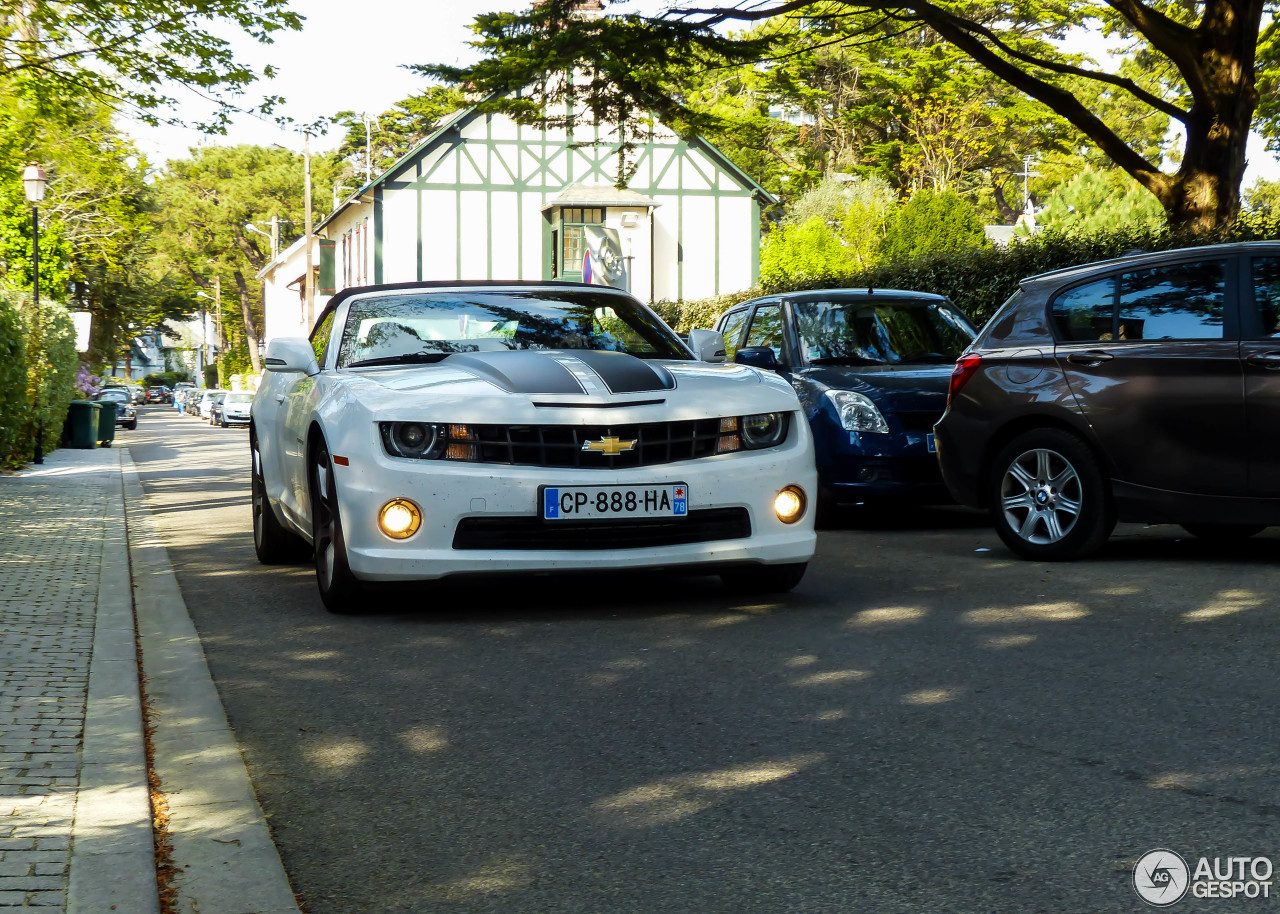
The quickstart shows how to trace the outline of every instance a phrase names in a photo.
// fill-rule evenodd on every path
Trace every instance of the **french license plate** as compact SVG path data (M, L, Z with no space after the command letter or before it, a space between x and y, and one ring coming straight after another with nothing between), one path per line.
M566 520L663 517L679 519L688 515L688 488L683 482L643 486L581 486L541 487L541 517L547 521Z
M930 433L926 435L927 451L930 453L936 453L936 439L934 433Z

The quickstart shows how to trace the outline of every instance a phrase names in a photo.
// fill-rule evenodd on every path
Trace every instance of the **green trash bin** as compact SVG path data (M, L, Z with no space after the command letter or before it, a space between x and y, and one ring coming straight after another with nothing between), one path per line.
M101 407L98 403L84 400L73 400L70 404L68 414L71 436L70 445L74 448L87 449L96 447L98 438L98 415Z
M117 404L114 400L109 399L100 401L96 404L99 408L97 434L98 440L103 447L110 447L114 438L116 423L116 414Z

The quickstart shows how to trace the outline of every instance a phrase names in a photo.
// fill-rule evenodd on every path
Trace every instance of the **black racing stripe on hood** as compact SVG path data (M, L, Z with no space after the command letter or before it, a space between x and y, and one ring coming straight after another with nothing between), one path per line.
M612 393L617 394L669 390L675 389L675 379L665 368L624 353L588 350L574 350L564 353L585 363L601 377Z
M441 362L464 369L512 393L545 394L584 394L584 390L569 370L541 351L517 351L452 354Z

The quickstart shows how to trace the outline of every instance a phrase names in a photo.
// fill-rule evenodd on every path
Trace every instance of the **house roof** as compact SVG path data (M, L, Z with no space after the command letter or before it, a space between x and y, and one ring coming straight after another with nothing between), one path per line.
M608 185L591 185L575 183L565 188L558 196L551 200L540 209L544 212L555 207L571 206L586 207L616 207L620 206L639 207L654 207L662 205L650 198L628 188L621 189Z
M475 106L470 106L455 113L445 120L437 129L378 176L357 190L315 226L313 231L318 234L322 229L353 205L357 205L366 194L395 177L405 165L427 153L444 136L459 129L464 122L479 114ZM745 187L766 203L776 204L780 201L702 136L692 136L685 140L690 147L698 149L731 174ZM607 204L612 205L658 205L650 200L646 203L632 202ZM612 193L626 193L630 191L618 192L615 187ZM643 195L635 194L640 198L646 200Z

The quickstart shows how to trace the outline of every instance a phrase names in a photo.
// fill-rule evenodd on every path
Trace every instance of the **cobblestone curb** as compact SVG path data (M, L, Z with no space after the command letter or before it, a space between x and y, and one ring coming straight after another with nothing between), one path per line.
M72 835L67 908L69 914L123 911L151 914L158 912L151 817L139 691L131 581L121 481L118 469L110 488L97 596L97 612L88 685L78 798Z
M200 640L189 616L163 543L159 540L134 464L126 453L122 462L139 635L153 728L154 764L169 806L169 824L179 911L198 911L202 914L299 914L299 910L209 672Z

